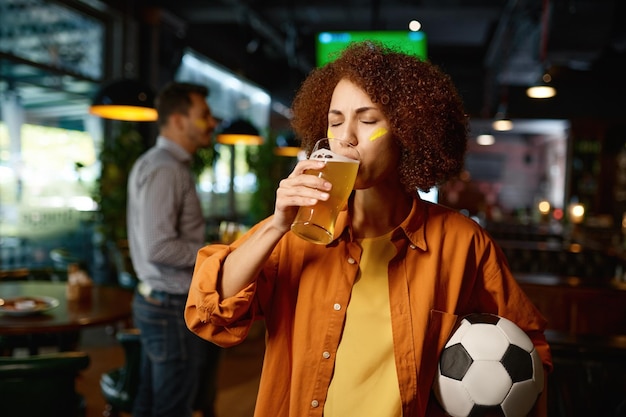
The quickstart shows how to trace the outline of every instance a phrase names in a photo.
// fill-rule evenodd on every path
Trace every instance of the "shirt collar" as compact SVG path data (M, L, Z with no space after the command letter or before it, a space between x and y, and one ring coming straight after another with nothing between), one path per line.
M411 211L404 221L392 232L392 239L397 238L399 233L404 234L411 244L425 251L427 247L425 235L425 223L427 215L429 203L424 201L416 194L413 200ZM353 237L348 209L344 209L339 213L335 227L336 232L333 241L339 240L345 233L351 242Z
M192 160L192 155L181 146L173 141L163 136L157 136L156 147L159 148L164 149L171 153L176 159L186 164L190 164Z

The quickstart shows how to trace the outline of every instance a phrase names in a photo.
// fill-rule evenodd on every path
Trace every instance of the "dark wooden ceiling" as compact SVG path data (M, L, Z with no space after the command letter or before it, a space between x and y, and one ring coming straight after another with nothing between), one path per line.
M428 57L451 74L463 96L470 115L490 117L503 99L507 101L509 113L517 117L563 118L588 116L617 117L626 113L626 83L623 76L626 72L626 2L619 0L470 0L398 0L348 1L326 0L311 1L299 0L227 0L210 2L199 0L161 0L147 2L180 18L182 39L185 43L269 89L273 95L288 102L294 90L315 62L315 36L322 31L357 30L406 30L409 19L419 19L428 38ZM526 88L544 69L552 74L559 93L554 99L544 102L527 99L524 93Z
M48 66L40 68L7 58L3 51L9 48L30 48L34 39L45 47L46 31L39 30L47 24L43 14L31 23L19 21L12 16L32 16L36 7L53 4L89 9L101 17L110 13L131 17L142 25L158 25L159 38L156 45L140 41L141 55L157 51L161 67L174 71L185 47L189 47L267 89L274 99L288 105L297 87L315 63L315 39L318 32L350 30L406 30L410 18L419 20L427 37L429 59L440 66L452 76L464 99L468 113L474 117L492 117L502 103L506 102L509 115L515 118L568 119L581 117L624 118L626 109L626 2L622 0L371 0L210 0L2 0L0 7L0 93L12 85L34 89L24 96L42 98L41 108L52 108L42 101L54 91L55 104L70 100L78 110L88 91L96 85L90 77L66 77L52 73L55 88L46 87L52 78ZM525 98L524 90L544 70L551 72L558 94L554 99L540 101ZM62 36L67 27L67 35L75 37L80 30L70 18L57 20L56 36ZM62 51L74 60L78 51L90 52L86 40ZM153 65L152 61L143 58L138 64ZM36 37L20 35L32 31ZM41 53L50 53L49 49L40 48Z

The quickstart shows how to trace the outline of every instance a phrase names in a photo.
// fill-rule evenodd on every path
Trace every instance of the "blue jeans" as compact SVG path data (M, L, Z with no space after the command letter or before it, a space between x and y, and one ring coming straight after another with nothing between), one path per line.
M135 326L140 329L142 346L141 377L132 413L133 417L191 417L194 409L203 409L205 416L213 416L213 401L215 394L215 379L220 351L219 347L202 339L190 331L185 324L183 315L187 295L171 295L156 291L155 297L145 298L136 291L133 302L133 318Z

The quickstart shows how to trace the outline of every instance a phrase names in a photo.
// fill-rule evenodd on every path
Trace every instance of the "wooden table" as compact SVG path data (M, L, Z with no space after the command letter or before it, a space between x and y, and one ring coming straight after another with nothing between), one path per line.
M9 281L0 283L0 298L6 298L22 296L40 296L53 297L59 301L59 305L53 309L37 314L21 316L15 316L0 312L0 336L12 337L27 336L42 334L70 335L75 334L85 327L112 324L127 320L131 317L131 305L133 292L127 289L111 286L92 286L91 295L88 299L80 300L68 300L66 296L66 282L36 281ZM30 346L31 353L37 347Z

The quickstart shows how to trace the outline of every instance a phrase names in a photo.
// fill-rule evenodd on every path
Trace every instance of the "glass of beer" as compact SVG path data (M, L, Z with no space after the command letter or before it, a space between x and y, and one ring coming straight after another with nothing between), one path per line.
M317 141L309 158L322 161L326 164L321 170L306 170L304 174L315 175L326 180L332 184L328 201L319 201L313 206L304 206L300 207L294 221L291 226L291 230L300 237L312 243L324 245L332 242L336 219L340 211L344 208L353 189L360 162L360 156L357 150L349 143L339 139L325 138Z

